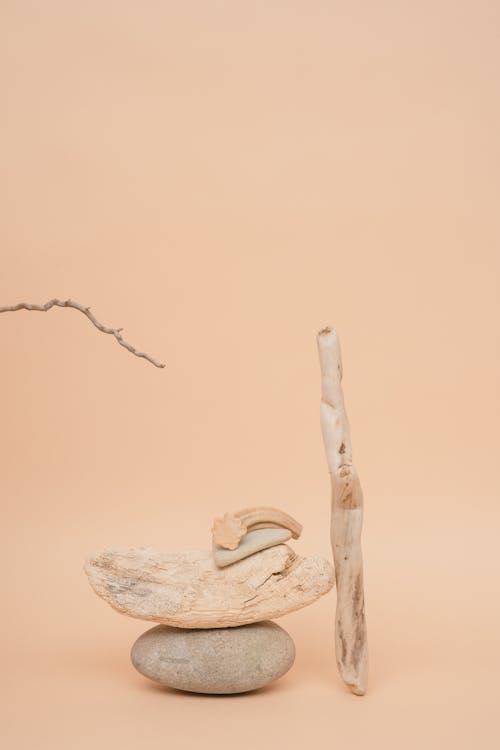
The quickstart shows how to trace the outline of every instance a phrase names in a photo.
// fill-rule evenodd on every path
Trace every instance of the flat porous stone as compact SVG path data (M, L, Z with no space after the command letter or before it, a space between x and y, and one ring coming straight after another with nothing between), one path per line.
M208 629L185 629L161 625L148 630L138 638L131 651L131 659L134 666L141 674L162 685L190 692L214 694L228 694L245 692L261 688L286 673L294 663L295 649L294 642L285 630L273 622L266 621L236 627Z
M237 548L233 550L226 549L218 545L214 545L213 550L214 560L217 566L221 568L243 559L257 552L288 541L292 536L291 530L281 528L265 528L247 532L242 538Z

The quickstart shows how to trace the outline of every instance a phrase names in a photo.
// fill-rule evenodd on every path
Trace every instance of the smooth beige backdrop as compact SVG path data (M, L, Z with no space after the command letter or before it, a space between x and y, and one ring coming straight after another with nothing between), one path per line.
M104 324L124 327L128 340L168 363L162 371L130 355L73 309L1 314L2 616L1 733L6 750L190 748L464 748L498 748L499 608L499 371L500 6L495 1L369 2L184 0L1 2L1 242L0 305L70 297L91 307ZM147 545L169 550L207 547L213 516L250 503L275 504L300 518L306 528L295 549L329 556L329 488L318 419L319 381L314 333L327 322L337 327L343 343L345 390L355 453L366 496L364 543L371 670L369 693L360 700L343 690L333 658L333 595L280 621L297 641L297 663L287 677L254 695L220 698L161 691L133 671L127 651L147 624L121 617L91 593L81 568L85 556L107 545Z

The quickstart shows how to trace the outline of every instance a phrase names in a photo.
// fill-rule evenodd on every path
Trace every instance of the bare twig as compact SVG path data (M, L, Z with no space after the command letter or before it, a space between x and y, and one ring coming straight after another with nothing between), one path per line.
M119 344L136 356L145 359L158 368L164 368L166 365L159 362L147 354L136 350L132 345L125 341L121 335L122 328L111 328L103 325L98 321L90 310L90 307L86 307L76 302L69 299L65 300L53 299L42 305L38 305L25 303L18 303L17 305L0 307L0 313L4 312L21 310L38 311L45 312L54 306L69 307L76 309L83 313L94 325L97 329L104 333L113 335Z

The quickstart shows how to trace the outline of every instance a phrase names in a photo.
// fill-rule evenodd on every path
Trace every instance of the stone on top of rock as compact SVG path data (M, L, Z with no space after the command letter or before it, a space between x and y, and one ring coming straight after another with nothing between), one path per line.
M273 619L308 605L333 588L334 572L330 563L320 557L301 558L284 543L263 550L223 568L217 568L211 551L202 551L167 553L145 548L127 549L107 549L88 560L85 567L90 583L95 592L118 611L128 616L183 628L212 628L237 626L262 620Z
M213 549L214 561L219 568L225 567L233 563L243 559L255 553L288 541L292 536L290 529L278 528L266 528L247 532L242 538L238 546L235 550L231 550L215 545Z

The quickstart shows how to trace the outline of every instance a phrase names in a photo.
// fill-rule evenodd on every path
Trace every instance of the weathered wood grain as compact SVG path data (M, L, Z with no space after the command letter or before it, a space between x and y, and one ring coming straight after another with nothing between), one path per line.
M85 568L90 583L95 592L119 612L137 618L184 628L208 628L234 626L275 618L308 605L330 590L334 583L334 573L331 564L320 557L300 558L287 545L281 544L252 555L220 570L214 562L212 551L165 553L146 548L130 549L107 549L87 561Z
M345 409L341 384L342 374L341 354L338 338L334 329L327 327L318 333L318 346L322 379L321 424L332 488L331 539L334 561L337 591L335 635L337 664L343 680L353 693L360 695L365 694L368 671L368 654L366 625L364 608L363 567L361 544L361 536L363 513L363 496L358 476L353 464L349 425Z

